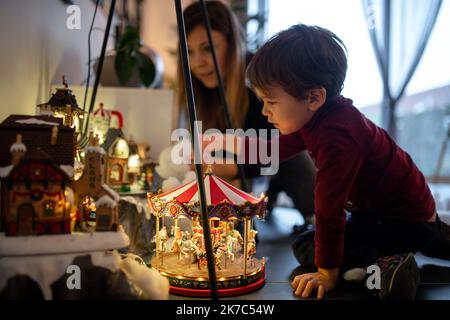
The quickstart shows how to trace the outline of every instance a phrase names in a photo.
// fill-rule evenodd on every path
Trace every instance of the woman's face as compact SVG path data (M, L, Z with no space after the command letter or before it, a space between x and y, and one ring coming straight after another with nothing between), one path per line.
M187 37L190 65L192 73L198 80L202 82L205 87L212 89L218 87L217 77L215 73L214 64L206 30L203 26L197 26L191 31ZM226 58L228 47L226 36L222 33L218 31L212 30L212 37L219 66L223 77L226 77Z

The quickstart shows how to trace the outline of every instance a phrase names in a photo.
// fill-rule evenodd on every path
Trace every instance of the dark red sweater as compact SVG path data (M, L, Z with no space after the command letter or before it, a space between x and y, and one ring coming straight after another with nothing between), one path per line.
M354 107L352 100L341 97L330 100L320 108L304 128L292 134L280 136L280 162L307 148L318 169L315 190L315 219L316 223L315 252L315 263L320 268L335 268L341 265L343 257L344 231L346 222L344 208L362 214L373 211L380 215L414 221L425 221L431 218L435 211L435 203L423 175L416 166L409 155L397 145L383 129L379 128Z

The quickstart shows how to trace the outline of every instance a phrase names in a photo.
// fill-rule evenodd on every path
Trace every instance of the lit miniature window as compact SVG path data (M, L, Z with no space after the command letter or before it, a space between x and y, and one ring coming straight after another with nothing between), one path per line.
M121 166L117 164L116 164L112 166L110 172L110 181L115 182L123 181L122 180L123 174L123 170Z
M44 205L44 215L47 216L53 216L55 212L55 202L53 201L46 201Z
M120 138L117 142L114 148L113 155L113 156L123 158L128 158L129 156L129 147L125 139Z

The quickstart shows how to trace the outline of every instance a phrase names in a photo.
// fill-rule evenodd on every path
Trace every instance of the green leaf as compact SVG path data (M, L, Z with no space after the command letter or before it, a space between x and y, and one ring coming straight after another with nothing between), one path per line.
M135 43L139 44L140 40L140 35L138 29L131 26L127 26L122 36L121 37L119 42L124 46L127 45L127 46L137 44Z
M139 70L140 79L146 87L149 87L153 82L155 78L156 74L156 70L155 66L153 62L149 57L142 53L137 51L136 55L136 59Z
M125 51L120 51L116 53L115 62L115 70L119 80L122 85L126 85L130 79L136 64L136 60L129 52Z

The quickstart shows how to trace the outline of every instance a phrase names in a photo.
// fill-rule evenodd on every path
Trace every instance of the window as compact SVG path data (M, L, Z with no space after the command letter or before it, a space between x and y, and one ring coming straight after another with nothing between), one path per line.
M361 107L381 102L382 96L382 85L377 64L370 40L361 0L348 0L344 1L322 0L309 1L287 0L269 0L268 33L269 37L279 31L286 29L292 25L299 23L319 26L330 30L342 39L348 50L348 68L343 95L353 99L355 106Z
M122 167L118 164L113 164L110 170L110 182L121 182L123 177L123 171Z
M368 32L361 0L348 0L344 1L324 0L307 1L303 0L268 0L268 37L297 23L316 25L329 29L342 39L348 50L348 70L344 88L343 95L353 99L355 105L359 108L380 103L382 99L382 82ZM442 72L442 70L450 70L450 41L448 41L450 26L450 0L444 0L432 34L421 61L407 89L406 94L411 94L450 84L450 72Z

